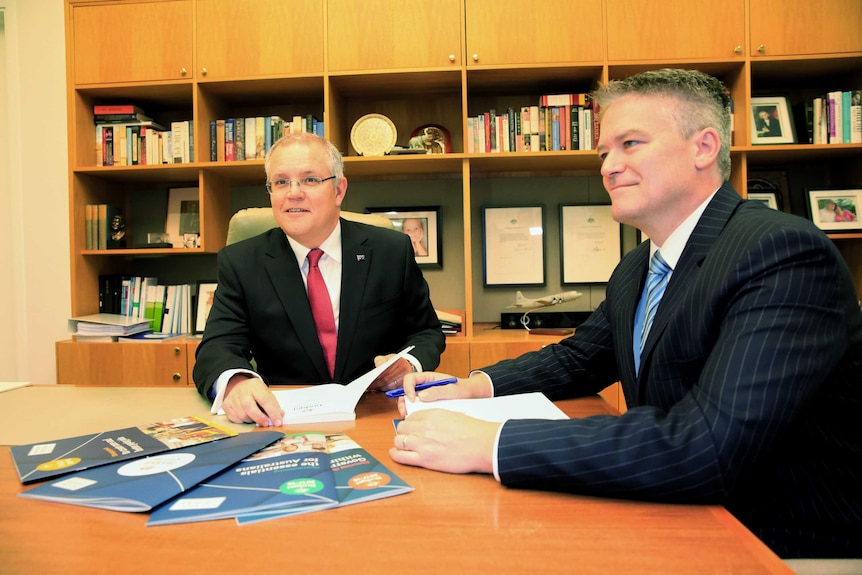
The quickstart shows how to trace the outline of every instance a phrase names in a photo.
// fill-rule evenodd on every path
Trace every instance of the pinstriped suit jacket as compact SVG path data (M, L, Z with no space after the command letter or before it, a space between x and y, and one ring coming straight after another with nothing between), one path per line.
M193 375L198 390L205 398L219 374L231 368L251 369L250 358L255 357L258 373L269 383L322 383L330 380L296 257L280 227L223 248L218 256L218 287L202 341L198 348ZM341 219L342 233L342 287L334 380L347 383L373 368L373 356L397 352L409 345L416 345L411 354L429 371L437 366L445 346L445 339L429 296L429 289L418 266L408 236L394 231Z
M674 271L644 347L639 377L635 375L632 347L633 318L647 272L648 244L641 244L621 261L609 281L606 299L573 336L556 345L483 369L491 377L497 395L539 390L553 399L591 394L620 379L629 411L617 419L609 416L567 421L511 421L504 424L499 441L498 470L505 485L660 501L723 504L782 557L859 556L862 551L862 447L862 316L850 272L832 242L809 222L744 200L727 184L718 191L700 219Z

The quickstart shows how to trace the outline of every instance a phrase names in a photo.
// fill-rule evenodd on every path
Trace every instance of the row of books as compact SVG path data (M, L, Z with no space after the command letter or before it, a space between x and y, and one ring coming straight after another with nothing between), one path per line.
M171 122L170 129L157 123L139 107L131 104L117 104L115 105L95 105L93 109L94 113L97 165L102 166L125 165L149 165L193 162L194 156L194 129L192 120Z
M125 233L121 210L117 207L105 204L87 204L85 208L85 250L100 250L121 248L126 247Z
M462 331L462 322L463 324L462 316L440 310L435 310L438 318L441 324L443 333L448 336L459 335Z
M833 91L821 96L804 101L801 105L802 125L805 131L799 135L801 141L816 144L835 144L862 143L862 90L849 90L847 91Z
M595 110L589 95L585 93L542 95L537 105L509 108L503 113L493 109L468 119L467 153L518 152L535 151L594 150L597 133L597 126Z
M305 116L295 116L287 121L278 115L241 118L218 119L210 122L210 161L238 161L264 159L272 144L286 134L304 132L313 133L324 137L324 123L310 114Z
M11 452L21 483L43 482L19 494L26 498L124 512L151 512L147 526L227 519L243 524L339 507L407 493L413 489L346 434L312 432L287 434L276 431L237 433L192 415L141 426L27 445L13 446Z
M159 285L156 277L127 276L119 274L105 274L99 276L99 308L101 313L116 314L134 319L149 320L149 329L154 332L169 334L183 334L190 333L192 316L191 285L187 284L169 285Z

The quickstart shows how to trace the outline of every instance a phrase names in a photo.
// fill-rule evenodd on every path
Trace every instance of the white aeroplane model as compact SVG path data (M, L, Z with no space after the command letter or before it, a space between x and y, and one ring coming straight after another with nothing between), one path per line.
M516 291L516 301L514 305L506 306L506 309L531 309L538 308L560 304L564 302L575 300L583 295L581 292L575 291L564 292L533 299L524 297L521 291Z

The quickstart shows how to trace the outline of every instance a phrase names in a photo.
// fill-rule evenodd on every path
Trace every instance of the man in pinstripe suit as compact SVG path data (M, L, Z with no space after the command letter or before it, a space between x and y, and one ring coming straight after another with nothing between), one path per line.
M699 71L661 70L610 83L595 94L602 111L598 150L615 220L640 228L651 238L624 257L609 280L606 299L574 335L558 344L493 365L453 384L419 391L422 401L543 391L551 400L591 394L621 380L629 410L619 418L604 416L565 421L510 421L500 425L437 409L417 413L400 423L390 455L396 462L458 473L490 472L507 486L669 502L722 504L782 557L857 557L862 549L862 455L862 314L851 274L832 242L808 221L743 199L730 187L729 119L724 85ZM648 260L659 250L671 271L664 296L641 346ZM442 375L425 373L405 377L406 398L414 398L414 385Z

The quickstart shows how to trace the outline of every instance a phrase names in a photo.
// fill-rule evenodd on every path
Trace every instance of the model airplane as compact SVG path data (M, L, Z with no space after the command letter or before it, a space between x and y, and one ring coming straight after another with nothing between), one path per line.
M560 304L564 302L575 300L583 295L581 292L575 291L564 292L533 299L525 297L521 291L516 291L516 301L514 305L506 306L507 309L531 309L538 308Z

